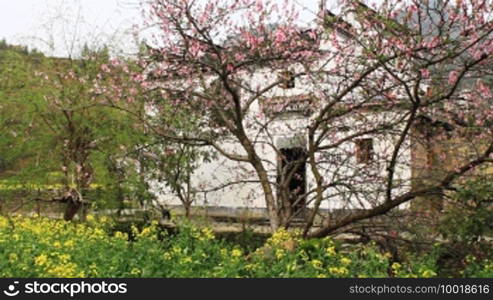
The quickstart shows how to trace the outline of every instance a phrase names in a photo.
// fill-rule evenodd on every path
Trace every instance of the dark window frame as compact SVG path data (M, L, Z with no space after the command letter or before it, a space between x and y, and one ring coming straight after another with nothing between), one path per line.
M374 159L374 143L372 138L361 138L363 139L359 139L355 140L355 145L356 149L355 150L356 162L359 164L367 164L371 163Z

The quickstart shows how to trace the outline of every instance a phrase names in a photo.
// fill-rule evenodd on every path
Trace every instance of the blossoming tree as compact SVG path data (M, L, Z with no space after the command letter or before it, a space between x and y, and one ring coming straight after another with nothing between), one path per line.
M369 7L357 1L341 1L337 16L322 9L310 28L301 28L296 7L290 0L281 5L274 1L219 0L207 1L172 0L153 0L145 12L150 34L151 53L140 61L144 71L132 77L148 94L147 100L151 111L165 110L173 115L186 113L199 123L198 130L191 131L163 122L153 124L161 136L171 141L206 148L217 154L224 171L213 173L208 177L228 178L215 186L196 182L196 189L206 192L238 185L253 187L245 196L254 199L263 198L272 230L289 226L302 216L306 235L323 236L341 230L354 223L375 217L424 197L433 203L462 177L491 162L493 147L491 92L485 80L492 62L493 40L492 1L384 1L376 7ZM469 143L467 156L449 145Z

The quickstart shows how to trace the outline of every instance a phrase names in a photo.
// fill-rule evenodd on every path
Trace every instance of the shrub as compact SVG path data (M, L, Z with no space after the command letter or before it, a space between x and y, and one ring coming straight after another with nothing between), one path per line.
M401 263L391 262L389 253L381 253L374 244L360 245L344 245L329 238L303 240L298 233L280 230L267 239L264 245L254 250L216 237L211 229L206 227L200 228L186 223L181 224L173 234L160 230L156 222L140 229L132 225L130 233L112 230L114 226L108 218L96 218L89 215L87 223L80 223L51 220L46 218L0 217L0 277L7 277L271 277L386 277L390 276L409 277L431 277L437 275L436 256L409 257L407 261ZM491 263L487 266L471 265L463 272L463 276L486 276L491 273Z

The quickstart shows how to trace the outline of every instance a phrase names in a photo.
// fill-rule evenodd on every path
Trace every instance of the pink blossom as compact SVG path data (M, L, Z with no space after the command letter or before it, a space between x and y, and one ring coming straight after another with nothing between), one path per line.
M430 71L427 69L424 68L420 70L421 76L424 78L429 78L430 76Z
M477 87L479 92L483 97L487 98L491 98L492 96L492 94L490 88L481 81L478 81Z
M236 61L240 61L244 60L246 56L244 55L246 54L240 53L235 53L235 57L234 55Z
M114 58L110 60L111 65L115 67L119 66L121 63L119 59L115 58Z
M286 35L284 31L282 30L277 30L275 33L275 37L274 35L275 40L274 40L276 44L280 44L286 41Z
M262 0L257 0L256 3L256 10L259 12L263 10L263 4Z
M451 71L449 74L448 78L448 82L451 86L452 85L456 83L458 79L458 72L456 71Z

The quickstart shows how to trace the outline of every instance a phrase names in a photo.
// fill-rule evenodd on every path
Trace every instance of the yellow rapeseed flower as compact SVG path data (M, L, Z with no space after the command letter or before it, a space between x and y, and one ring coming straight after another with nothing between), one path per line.
M185 264L192 263L192 261L193 261L191 257L187 256L185 257L183 257L180 261L181 264Z
M46 264L48 260L48 256L46 254L42 254L38 256L35 259L35 265L42 266Z
M8 222L7 218L1 217L0 218L0 229L7 228L9 226L9 222Z
M291 235L286 229L282 228L278 230L268 239L267 243L274 246L278 246L282 244L284 242L288 240L292 239L292 237Z
M126 241L128 238L127 234L125 233L119 232L121 231L116 231L114 235L115 238L119 239L124 240Z
M91 274L95 277L99 275L98 268L97 270L97 265L93 263L89 266L89 270Z
M70 261L71 257L69 254L59 254L59 256L58 256L61 261L65 263L69 261Z
M336 251L334 246L331 246L327 248L326 251L326 252L328 256L332 256L336 255Z
M227 257L229 254L227 249L226 248L222 248L221 250L220 248L220 255L224 257Z
M69 248L73 248L75 244L76 243L72 240L68 240L64 242L63 245L65 247Z
M237 249L233 249L231 252L232 257L237 258L242 256L243 254L241 250Z
M332 267L328 268L329 273L330 273L337 276L343 276L347 274L348 274L348 270L344 267Z
M9 256L9 262L13 263L14 261L15 263L18 259L18 255L15 253L10 253Z
M206 227L201 230L202 235L201 236L199 239L203 241L207 241L212 240L215 238L214 234L211 228Z
M284 249L276 249L275 255L277 259L281 259L285 256L285 252Z
M311 265L315 268L321 268L323 264L322 261L315 259L311 261Z
M298 266L297 266L296 262L294 262L287 264L286 268L287 270L287 271L291 272L296 270Z
M340 260L341 264L345 265L346 266L350 264L351 264L352 261L350 261L352 260L346 257L342 257Z
M74 278L78 276L79 274L80 273L76 272L77 266L75 263L67 263L63 262L62 264L56 265L46 270L47 274L54 277L67 278Z
M425 278L428 278L433 277L437 275L437 273L432 270L428 269L426 269L421 271L421 276Z

